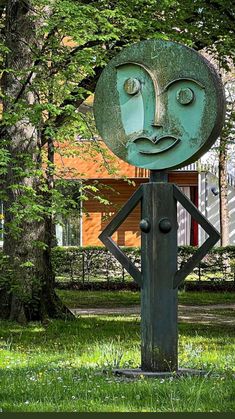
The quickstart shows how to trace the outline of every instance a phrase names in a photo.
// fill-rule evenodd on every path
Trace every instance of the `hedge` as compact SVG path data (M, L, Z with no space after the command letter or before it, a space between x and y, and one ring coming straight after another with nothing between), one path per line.
M132 281L130 276L120 264L110 253L106 248L102 247L55 247L52 252L53 258L53 264L56 275L57 285L62 287L62 283L77 285L81 288L90 288L89 284L93 284L93 290L95 287L102 288L108 286L116 289L119 287L125 288L124 284L128 284ZM187 278L198 282L209 281L214 284L216 289L216 284L223 284L230 280L229 288L234 287L235 279L235 246L228 246L226 247L219 247L213 248L194 270L192 275ZM178 269L193 255L197 248L190 246L180 246L178 249ZM140 247L122 247L122 249L136 266L141 269ZM98 281L99 285L95 285Z

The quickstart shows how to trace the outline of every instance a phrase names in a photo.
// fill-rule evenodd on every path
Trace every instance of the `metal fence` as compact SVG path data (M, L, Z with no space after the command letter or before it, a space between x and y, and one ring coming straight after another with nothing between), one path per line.
M89 247L58 247L53 250L53 263L56 275L56 285L66 283L81 284L92 283L96 282L109 284L115 282L127 283L133 281L130 276L120 264L105 248ZM206 256L188 277L187 280L198 281L222 282L231 281L235 281L234 263L235 259L235 247L230 246L229 248L219 249L215 249ZM178 249L178 267L180 268L193 254L197 248L183 246ZM140 248L122 248L133 263L141 270Z

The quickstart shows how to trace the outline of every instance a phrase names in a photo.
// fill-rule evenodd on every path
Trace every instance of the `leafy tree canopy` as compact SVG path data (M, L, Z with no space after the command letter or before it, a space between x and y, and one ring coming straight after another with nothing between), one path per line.
M39 0L7 2L15 8L15 15L16 21L12 22L11 37L9 41L9 29L5 25L5 16L3 11L1 24L3 38L1 51L7 55L13 42L27 42L27 39L21 39L20 24L17 20L17 16L23 8L31 10L31 18L35 23L35 41L24 47L30 49L32 58L28 69L24 64L24 71L7 65L6 60L3 61L3 71L13 71L16 77L20 79L20 86L17 96L13 98L15 121L5 112L4 123L15 123L17 118L21 118L26 114L33 124L41 127L45 142L48 136L56 138L59 129L62 136L75 129L82 135L84 131L88 134L83 115L74 112L89 94L94 91L95 85L102 68L110 58L126 45L148 38L164 38L184 43L198 50L206 48L218 58L221 65L228 66L229 59L235 60L234 44L235 18L234 9L231 2L227 0L204 1L200 0L157 0L118 0L114 1L102 0L95 1L83 0L78 1L64 0L51 1ZM38 102L30 107L24 99L24 92L29 89L33 89L38 95ZM2 11L5 1L1 0ZM69 120L69 126L64 123Z
M1 96L3 107L0 129L0 167L1 199L5 200L5 229L4 252L12 263L10 272L11 286L7 285L3 301L6 311L5 318L10 313L10 318L40 318L41 314L58 315L58 310L51 310L55 296L52 291L53 285L50 257L50 249L52 245L52 218L55 213L65 213L68 205L76 208L76 199L63 200L63 188L55 189L54 174L63 181L64 173L57 170L54 160L54 151L62 155L66 152L84 155L83 142L74 142L75 147L62 146L62 142L74 140L78 134L85 139L95 136L91 113L81 112L81 104L94 92L97 80L104 66L123 47L143 39L154 38L168 39L186 44L198 50L205 49L217 59L221 67L227 69L235 59L234 47L235 15L232 3L228 0L127 0L0 0L0 58ZM102 151L105 163L108 157L99 142L93 141L91 151ZM33 307L25 309L25 301L30 302L35 295ZM97 193L94 184L90 192ZM2 281L8 282L4 273Z

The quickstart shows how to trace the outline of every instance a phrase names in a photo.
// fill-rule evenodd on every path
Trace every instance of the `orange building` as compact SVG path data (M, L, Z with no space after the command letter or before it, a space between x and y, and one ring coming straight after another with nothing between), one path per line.
M84 141L78 142L79 156L73 154L69 156L57 154L55 162L58 167L63 169L63 177L70 179L76 179L84 185L95 185L99 187L99 192L88 191L88 200L82 202L80 214L76 213L73 217L64 221L64 227L58 225L56 230L57 234L57 240L59 245L76 245L91 246L102 245L98 238L99 235L111 218L124 204L141 183L148 182L149 170L134 167L116 157L100 142L104 151L109 153L108 157L103 158L101 153L94 151L91 147L91 142ZM140 231L139 227L140 213L140 206L137 206L113 236L118 245L132 246L136 246L140 245ZM169 181L176 184L183 189L184 193L198 206L198 174L196 170L177 170L169 172ZM179 244L185 244L198 245L198 228L196 224L190 217L183 208L179 206L178 211L178 222L179 226L178 235L178 240ZM109 164L116 167L115 173L107 169L107 159L113 161ZM98 194L110 201L107 206L97 198Z

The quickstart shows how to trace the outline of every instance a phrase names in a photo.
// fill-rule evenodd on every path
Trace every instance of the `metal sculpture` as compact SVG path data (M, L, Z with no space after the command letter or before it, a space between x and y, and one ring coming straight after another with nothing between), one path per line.
M223 88L219 76L209 62L194 50L174 42L155 40L149 40L129 46L111 60L102 73L97 85L95 96L94 111L97 128L101 136L109 148L120 158L135 166L150 169L150 182L142 185L116 215L100 235L100 239L140 286L141 290L141 369L128 372L132 375L140 373L160 375L175 372L180 373L178 363L177 291L180 284L219 239L220 235L177 186L169 183L166 169L179 168L196 160L209 149L219 135L224 121L225 105ZM207 240L179 271L177 268L177 200L183 206L208 234ZM141 202L141 271L134 265L111 238L113 234L139 202Z

